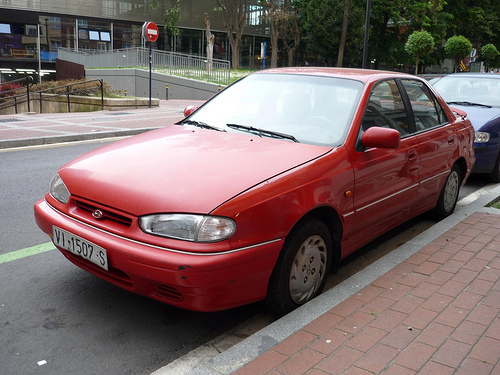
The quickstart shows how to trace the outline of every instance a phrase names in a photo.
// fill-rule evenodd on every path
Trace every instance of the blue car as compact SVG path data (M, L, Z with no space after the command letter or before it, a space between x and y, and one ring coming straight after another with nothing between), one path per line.
M475 130L475 140L474 145L476 157L476 162L473 173L486 174L491 181L500 183L500 74L486 73L457 73L448 75L436 81L433 85L445 100L449 106L466 112Z

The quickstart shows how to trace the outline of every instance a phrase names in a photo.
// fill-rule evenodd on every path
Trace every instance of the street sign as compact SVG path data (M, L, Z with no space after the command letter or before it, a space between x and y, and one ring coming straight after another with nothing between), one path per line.
M157 25L153 22L145 22L143 26L143 37L147 40L151 42L155 42L158 38L159 32Z

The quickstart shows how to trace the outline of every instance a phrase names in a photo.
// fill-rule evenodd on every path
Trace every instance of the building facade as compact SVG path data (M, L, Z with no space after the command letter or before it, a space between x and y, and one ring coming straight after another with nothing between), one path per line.
M37 73L40 65L44 73L54 73L55 63L59 48L67 48L75 51L102 52L144 46L142 35L142 25L147 21L155 22L159 26L160 32L159 39L152 45L155 49L206 56L205 13L210 16L212 33L215 37L214 58L230 60L231 55L222 12L217 10L217 0L180 0L181 18L178 24L179 36L170 35L162 26L163 13L175 2L170 0L159 0L157 9L153 9L150 0L0 0L0 72L3 80L11 80L23 74ZM250 68L259 66L261 43L269 40L270 26L263 17L264 9L258 4L258 0L244 0L246 7L246 24L240 52L240 66Z

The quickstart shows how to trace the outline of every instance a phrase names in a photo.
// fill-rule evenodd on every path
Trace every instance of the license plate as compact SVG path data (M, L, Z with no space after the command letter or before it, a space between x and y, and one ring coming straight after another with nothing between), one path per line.
M107 253L105 249L71 233L54 226L53 227L53 241L55 245L83 258L86 259L104 269L108 271L108 264Z

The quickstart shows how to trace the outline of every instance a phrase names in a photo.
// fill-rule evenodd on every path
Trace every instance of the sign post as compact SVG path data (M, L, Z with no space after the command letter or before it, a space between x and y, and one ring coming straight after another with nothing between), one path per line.
M263 61L263 70L265 70L266 51L266 42L262 42L261 45L261 58Z
M145 22L143 25L143 38L149 42L149 108L151 108L151 104L152 82L152 43L156 41L158 38L159 31L157 25L153 22Z

